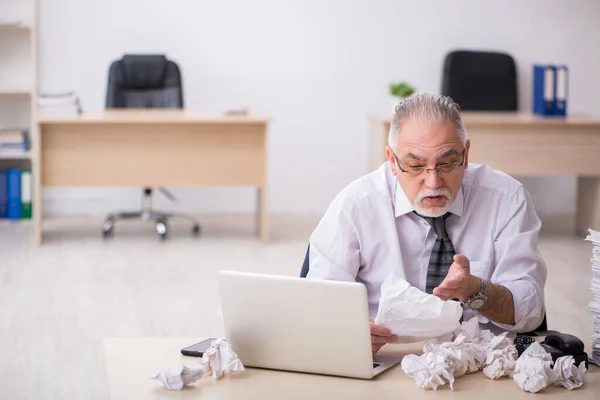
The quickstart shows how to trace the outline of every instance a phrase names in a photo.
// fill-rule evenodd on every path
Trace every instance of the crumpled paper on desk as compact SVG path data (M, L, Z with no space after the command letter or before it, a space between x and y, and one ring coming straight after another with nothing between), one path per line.
M528 392L535 393L543 389L549 385L555 382L558 377L552 366L552 359L551 354L547 352L538 342L533 342L526 349L516 362L515 371L513 378L514 382L523 390Z
M433 338L442 336L452 332L460 327L460 321L463 311L461 305L455 301L444 301L437 297L426 293L411 285L391 272L386 278L381 287L381 296L377 315L373 323L386 327L394 334L406 339L402 341L420 341L424 338ZM412 340L405 340L411 337Z
M161 371L155 374L152 378L158 380L169 390L174 390L178 391L183 389L184 386L190 385L202 378L205 374L203 367L191 368L184 365L173 367Z
M439 386L448 383L452 391L455 378L470 373L488 368L486 375L497 377L512 373L510 361L516 359L517 351L512 342L506 333L495 337L490 330L481 330L479 326L479 318L475 317L463 323L460 328L453 332L451 340L447 338L429 341L424 346L424 352L421 356L413 355L406 355L401 363L401 367L407 375L415 378L415 382L420 388L437 390Z
M557 378L553 385L558 386L563 386L569 390L572 390L579 387L583 384L583 377L587 369L584 362L581 362L578 367L575 364L574 356L568 355L557 358L554 364L553 369Z
M493 337L487 347L487 353L483 370L484 375L491 379L498 379L504 376L512 376L516 366L516 361L518 358L518 352L511 339L507 337L508 332L505 332L500 335Z
M213 379L218 379L223 376L227 377L241 372L246 370L236 354L231 347L230 343L222 339L215 339L209 348L200 360L200 366L190 368L184 365L173 367L160 371L151 377L152 379L159 380L167 390L182 390L185 386L193 384L205 376L212 375Z

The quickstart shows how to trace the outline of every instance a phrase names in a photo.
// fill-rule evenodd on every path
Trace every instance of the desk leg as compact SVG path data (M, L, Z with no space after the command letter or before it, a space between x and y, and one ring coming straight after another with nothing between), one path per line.
M38 248L42 243L43 225L43 202L42 189L40 145L40 141L39 126L34 126L32 133L32 142L34 146L32 162L33 174L33 206L32 215L34 226L34 236L35 244Z
M578 177L577 190L577 207L576 211L577 217L576 234L583 237L587 235L587 229L589 228L600 231L600 177Z
M268 243L270 240L270 231L268 209L268 198L265 187L257 187L257 203L256 222L257 232L264 243Z

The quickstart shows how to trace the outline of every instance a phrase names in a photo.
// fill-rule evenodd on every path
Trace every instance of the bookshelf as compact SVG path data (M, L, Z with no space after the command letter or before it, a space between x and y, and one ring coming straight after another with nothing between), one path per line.
M34 170L36 166L35 153L35 142L37 127L36 121L38 90L38 42L39 0L0 0L0 130L28 130L30 145L29 151L23 152L7 151L0 146L0 171L5 171L9 169Z

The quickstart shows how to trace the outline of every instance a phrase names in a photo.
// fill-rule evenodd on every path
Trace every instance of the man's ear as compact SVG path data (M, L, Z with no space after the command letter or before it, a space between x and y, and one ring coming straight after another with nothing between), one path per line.
M470 140L467 140L465 148L465 155L464 164L464 168L465 170L468 166L468 164L470 145Z
M390 163L391 169L394 176L398 176L399 171L398 171L395 158L394 155L389 146L386 146L386 155Z

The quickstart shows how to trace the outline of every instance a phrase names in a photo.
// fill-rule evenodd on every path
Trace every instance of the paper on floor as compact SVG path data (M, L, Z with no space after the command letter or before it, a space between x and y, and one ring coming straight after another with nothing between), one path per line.
M190 368L184 365L169 368L158 372L151 378L161 382L166 389L171 390L182 390L185 386L190 385L207 375L212 375L213 379L218 379L223 376L227 377L231 375L239 373L246 370L236 354L231 347L230 343L222 339L215 339L208 350L205 352L199 362L199 366Z
M436 338L452 332L460 327L460 320L463 311L461 305L455 301L443 301L438 297L425 293L392 273L390 273L385 280L381 288L381 297L377 315L374 322L391 330L396 335L405 339L402 341L420 341L424 338Z

